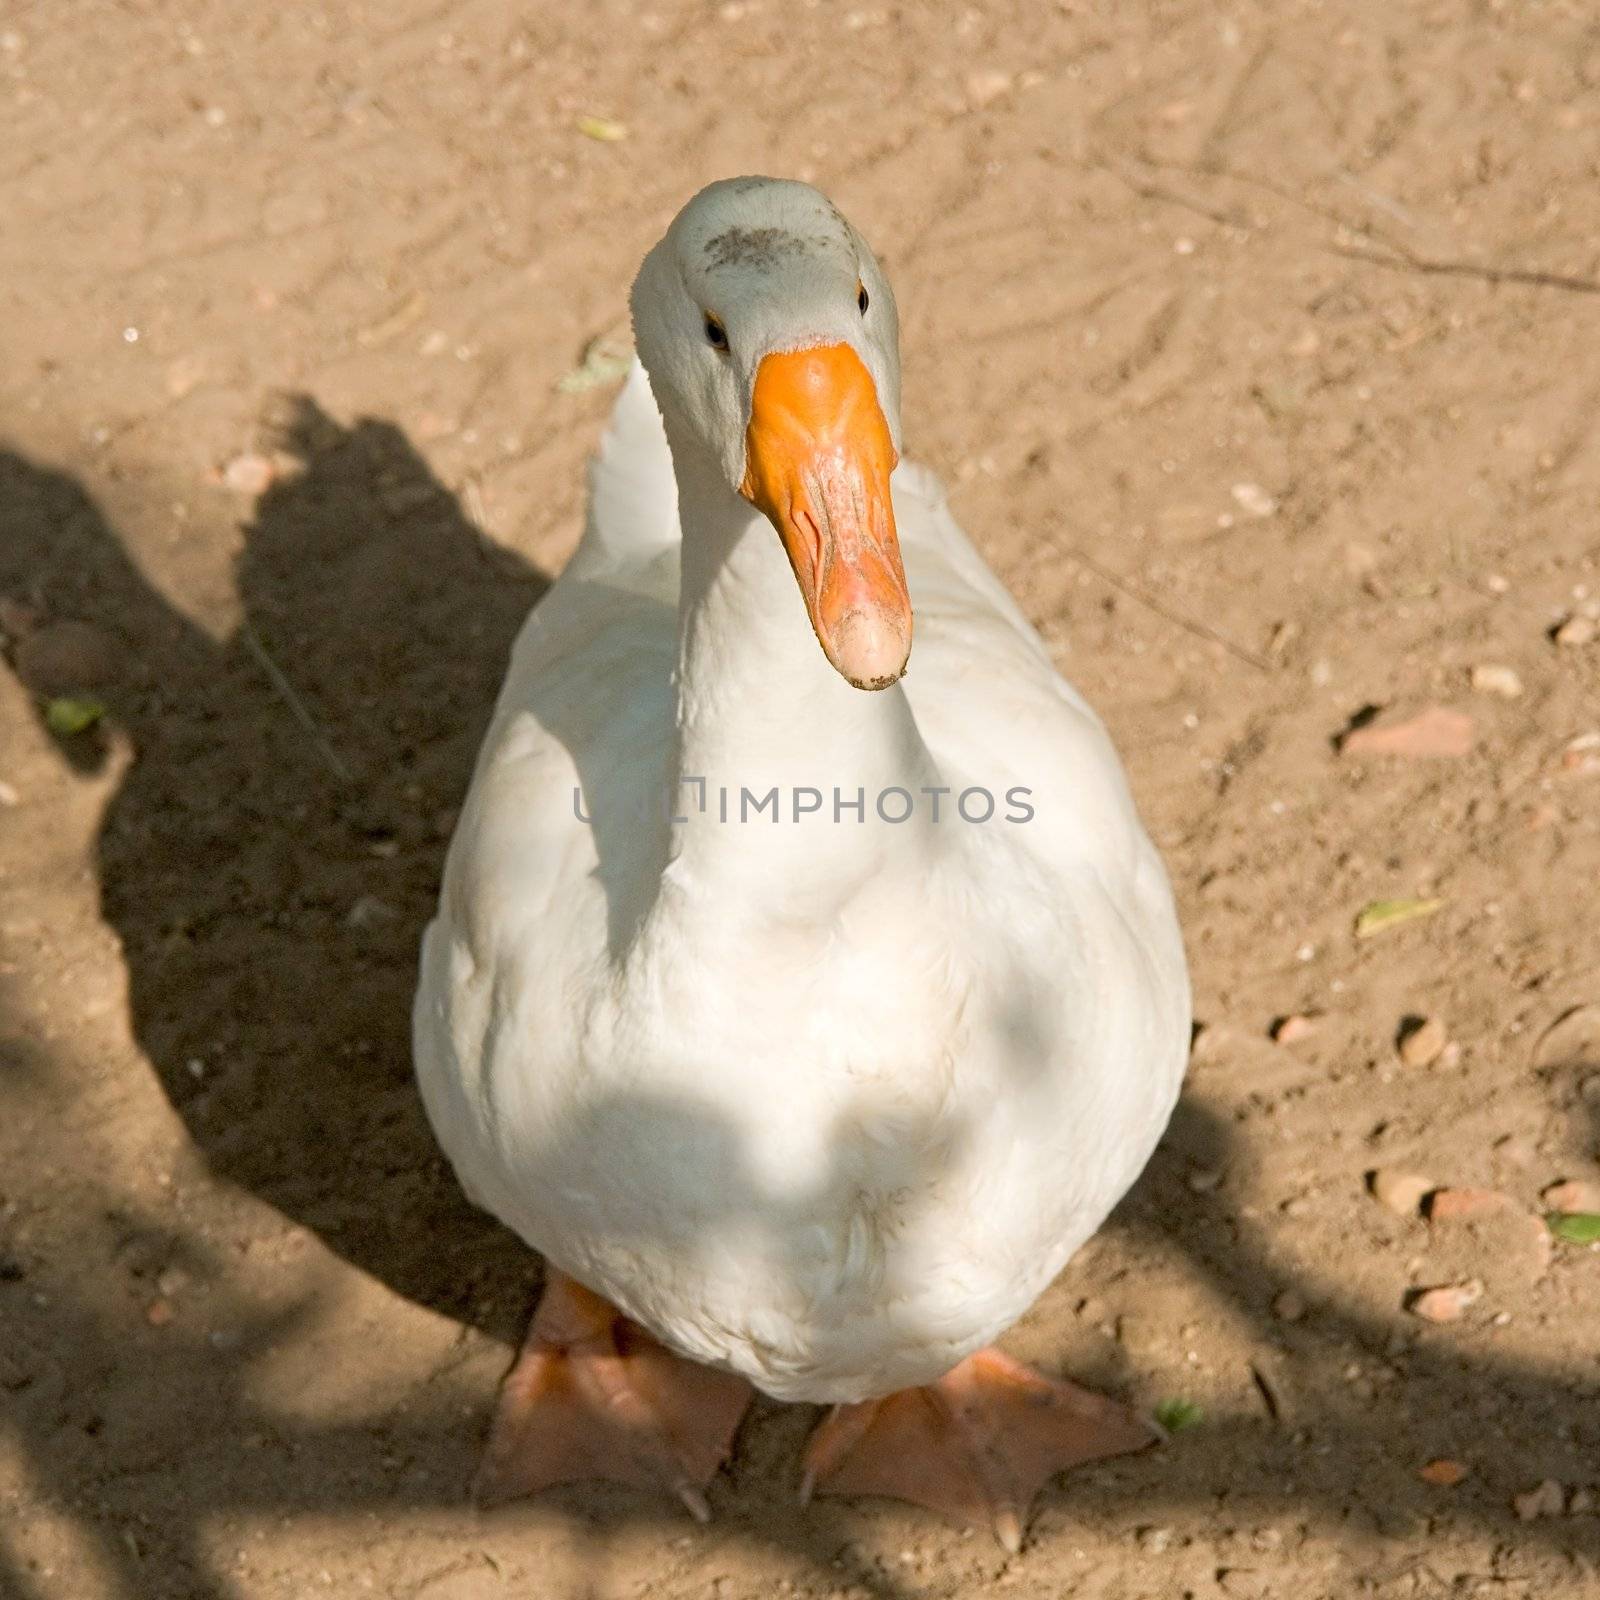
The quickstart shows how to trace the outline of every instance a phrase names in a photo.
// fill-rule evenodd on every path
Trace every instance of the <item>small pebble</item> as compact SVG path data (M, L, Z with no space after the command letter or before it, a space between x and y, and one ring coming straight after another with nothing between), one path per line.
M1193 1193L1210 1193L1221 1185L1225 1176L1224 1170L1198 1167L1190 1170L1186 1177L1186 1184Z
M1439 1458L1431 1461L1418 1470L1418 1476L1424 1481L1439 1487L1453 1487L1463 1481L1469 1474L1470 1469L1464 1464L1458 1461L1446 1458Z
M1403 1063L1409 1067L1419 1068L1431 1065L1442 1055L1449 1041L1445 1026L1438 1017L1429 1017L1401 1030L1397 1043L1398 1052Z
M1459 1321L1471 1305L1481 1298L1484 1286L1476 1280L1471 1280L1466 1283L1433 1287L1423 1291L1411 1300L1408 1307L1412 1314L1428 1322L1441 1324Z
M275 476L274 464L270 459L257 453L247 452L234 457L223 469L222 478L225 485L234 492L257 497L271 486Z
M1302 1320L1307 1312L1307 1306L1303 1298L1293 1290L1284 1290L1273 1300L1273 1311L1280 1320L1292 1323Z
M1559 646L1574 648L1586 646L1600 636L1600 625L1593 619L1582 614L1573 614L1556 629L1553 638Z
M1011 90L1014 81L1011 74L998 69L990 68L971 72L964 80L964 89L968 103L975 109L982 109L1001 98Z
M1505 1134L1495 1140L1492 1148L1496 1159L1518 1169L1525 1169L1532 1163L1536 1150L1530 1140L1519 1134Z
M1547 1478L1532 1489L1513 1497L1512 1506L1519 1520L1530 1521L1544 1517L1561 1515L1565 1509L1565 1490L1557 1480Z
M1172 1528L1163 1526L1153 1526L1140 1529L1137 1535L1139 1545L1145 1551L1157 1554L1165 1552L1171 1545L1174 1537Z
M1595 1510L1597 1502L1595 1493L1591 1489L1581 1488L1573 1491L1568 1501L1567 1514L1573 1516L1589 1514Z
M1277 509L1277 503L1273 496L1258 484L1246 481L1234 484L1230 492L1235 502L1250 515L1265 518L1272 516Z
M1472 1220L1515 1208L1515 1202L1502 1191L1480 1188L1443 1188L1434 1192L1429 1199L1427 1214L1429 1221L1434 1223Z
M1303 1014L1289 1014L1275 1022L1271 1031L1271 1036L1274 1042L1281 1045L1289 1045L1303 1040L1311 1036L1317 1030L1318 1022L1316 1018Z
M1595 1214L1600 1213L1600 1182L1581 1180L1567 1180L1550 1185L1541 1192L1540 1199L1547 1210L1564 1214L1580 1213Z
M364 894L355 901L346 917L347 926L358 929L368 929L396 920L401 913L393 906L376 896Z
M1442 706L1428 706L1407 720L1365 724L1344 735L1339 743L1340 755L1390 755L1418 758L1459 758L1471 752L1475 738L1475 724L1467 714Z
M1498 664L1480 664L1472 668L1470 682L1475 692L1511 699L1519 698L1523 693L1523 684L1517 672L1509 666Z
M1419 1214L1423 1201L1437 1187L1433 1180L1420 1174L1393 1169L1378 1169L1369 1175L1369 1188L1375 1199L1391 1211L1404 1216L1415 1216Z
M145 1318L148 1324L155 1328L165 1326L173 1320L175 1314L171 1303L164 1298L157 1297L145 1307Z
M1561 759L1561 768L1564 773L1579 777L1600 776L1600 732L1590 732L1573 738L1564 748Z

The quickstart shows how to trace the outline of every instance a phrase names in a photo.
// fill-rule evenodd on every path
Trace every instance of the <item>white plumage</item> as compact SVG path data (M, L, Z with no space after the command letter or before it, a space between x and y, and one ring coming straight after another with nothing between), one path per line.
M449 856L439 914L425 936L415 1014L416 1067L431 1121L467 1192L540 1252L686 1355L738 1372L781 1399L855 1400L930 1381L1011 1325L1094 1230L1147 1161L1176 1097L1189 1040L1188 980L1169 890L1102 725L1055 671L1037 636L953 520L931 474L902 463L891 484L916 632L908 676L879 694L851 688L822 655L774 528L737 493L752 372L765 352L843 342L862 358L898 445L898 368L892 295L864 243L822 197L803 185L744 179L697 195L646 263L633 297L640 366L629 376L591 472L589 521L577 553L523 628ZM991 820L966 822L954 807L967 789L995 797ZM783 814L740 817L740 800L777 787ZM914 801L909 821L884 821L876 797L900 789ZM709 309L727 330L728 351L708 347L701 321Z

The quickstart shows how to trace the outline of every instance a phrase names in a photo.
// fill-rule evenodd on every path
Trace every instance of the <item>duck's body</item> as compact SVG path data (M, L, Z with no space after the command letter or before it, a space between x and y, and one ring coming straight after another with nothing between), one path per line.
M1147 1160L1177 1096L1190 1030L1185 964L1165 873L1138 821L1108 737L953 521L931 476L905 464L893 476L893 511L917 628L914 672L874 694L844 681L858 640L816 600L808 627L784 546L686 424L634 369L592 473L589 523L576 555L523 629L450 854L439 915L425 939L414 1025L418 1074L432 1122L467 1191L551 1261L686 1357L736 1373L783 1400L858 1401L934 1380L1013 1323L1102 1220Z
M951 521L929 475L903 465L894 479L895 509L918 626L915 672L870 699L832 673L809 635L781 549L757 527L721 576L754 626L765 599L784 614L731 676L764 670L750 741L698 769L675 791L679 544L670 456L642 373L633 376L598 464L586 541L524 629L451 854L440 914L425 943L417 1019L418 1070L434 1127L469 1192L542 1253L688 1355L735 1369L780 1399L857 1400L935 1377L1018 1318L1134 1179L1166 1121L1183 1068L1188 1022L1182 955L1163 870L1136 821L1110 743ZM769 688L789 682L785 631L803 672L795 702ZM783 815L754 805L776 786Z

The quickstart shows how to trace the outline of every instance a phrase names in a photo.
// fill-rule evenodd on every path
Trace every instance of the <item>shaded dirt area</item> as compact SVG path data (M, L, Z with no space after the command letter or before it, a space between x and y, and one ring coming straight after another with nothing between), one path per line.
M0 13L0 481L0 797L0 1593L8 1597L622 1596L1427 1597L1600 1595L1600 1249L1543 1242L1532 1214L1555 1179L1600 1180L1600 1012L1599 961L1600 641L1581 642L1600 609L1600 30L1583 4L777 5L776 0L514 8L471 0L317 8L15 0ZM1163 1449L1064 1478L1045 1497L1022 1556L888 1504L792 1505L805 1410L763 1405L745 1427L705 1531L641 1496L579 1489L482 1517L464 1499L489 1401L536 1284L536 1263L462 1199L435 1153L410 1082L406 1024L416 941L511 635L577 537L584 464L612 390L558 386L594 339L620 330L633 266L686 195L710 178L753 169L818 181L881 249L903 305L908 443L950 482L957 511L1112 728L1179 887L1203 1024L1185 1104L1146 1179L1010 1340L1016 1353L1150 1404L1183 1398L1204 1415ZM1508 1193L1515 1210L1457 1225L1389 1212L1365 1190L1373 1168ZM1471 751L1428 759L1337 752L1340 734L1433 705L1471 717ZM44 706L62 688L94 690L109 714L85 734L52 735ZM1478 1279L1484 1292L1450 1325L1407 1314L1414 1289ZM1395 897L1441 900L1434 914L1358 941L1361 907ZM1454 1049L1408 1067L1394 1042L1407 1016L1439 1018ZM1453 1487L1418 1476L1439 1459L1468 1469ZM1294 1043L1268 1038L1282 1016L1315 1019Z

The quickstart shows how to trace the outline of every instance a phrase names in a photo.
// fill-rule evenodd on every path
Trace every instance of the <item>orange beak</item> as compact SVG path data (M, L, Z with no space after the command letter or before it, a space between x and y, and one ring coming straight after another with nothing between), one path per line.
M870 373L850 345L836 345L764 356L757 370L747 434L746 471L740 492L766 515L778 531L800 587L815 633L829 662L856 688L881 690L904 674L912 640L912 612L896 535L889 477L898 460Z

